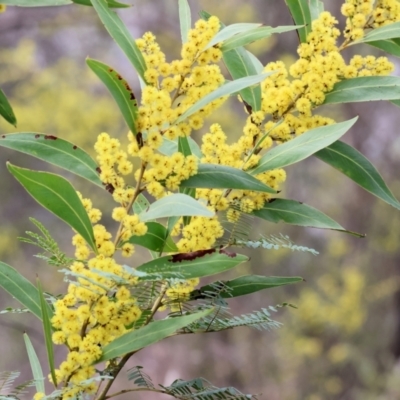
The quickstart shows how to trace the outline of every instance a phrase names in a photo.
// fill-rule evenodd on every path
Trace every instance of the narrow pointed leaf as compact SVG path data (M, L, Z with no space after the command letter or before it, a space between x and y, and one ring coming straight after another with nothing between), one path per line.
M272 70L272 72L260 74L261 75L248 76L229 82L223 85L214 91L208 94L186 110L176 121L176 123L180 123L193 114L202 108L206 105L215 100L222 97L227 96L240 91L243 89L261 82L267 77L276 72Z
M354 148L342 142L338 141L315 154L318 158L337 169L355 182L369 192L392 206L400 210L400 203L393 195L376 169L368 159Z
M51 376L55 386L57 386L57 380L55 371L54 352L52 340L52 328L50 320L50 316L47 311L47 303L45 300L42 288L39 280L37 279L38 288L41 307L42 319L46 349L47 353L49 367Z
M254 175L277 168L279 168L296 163L308 157L323 148L328 146L337 140L347 132L353 125L357 121L357 117L341 123L315 128L283 144L277 146L266 153L260 160L258 166L248 172Z
M257 72L252 60L249 56L247 50L242 47L239 47L223 53L223 60L230 74L235 81L241 78L255 75ZM257 111L261 110L261 88L259 84L258 86L244 88L239 91L240 95L245 102L251 107L253 111Z
M163 154L166 155L170 156L175 153L178 152L178 139L171 140L164 137L162 145L158 148L158 151ZM192 137L188 137L186 138L189 144L192 154L199 158L199 159L203 157L199 146L196 141L191 138Z
M309 6L311 21L317 20L319 16L324 10L324 5L322 1L318 0L308 0L309 4Z
M93 59L87 59L86 63L105 85L110 92L117 104L128 127L135 136L137 132L136 125L138 111L136 98L131 88L125 79L116 71L105 64Z
M146 224L148 229L146 234L142 236L133 236L127 241L130 243L139 245L153 251L158 252L178 252L176 245L170 237L167 238L168 231L164 226L156 222L147 222Z
M184 316L155 321L139 329L126 333L104 347L102 357L96 362L102 362L134 352L146 347L174 334L178 330L187 326L201 318L205 317L213 311L212 309Z
M375 41L372 41L368 42L368 45L378 48L384 51L397 57L400 57L400 38L396 38L392 39Z
M236 189L243 190L249 190L270 193L276 193L276 191L244 171L233 167L214 164L199 164L197 174L181 182L181 187L202 188Z
M159 218L178 216L198 216L211 217L215 214L209 210L202 204L191 197L181 193L173 194L160 199L151 204L147 211L143 212L139 215L141 221L147 221Z
M252 214L259 218L275 223L282 222L289 224L315 228L339 230L345 230L342 226L332 219L320 211L312 207L297 201L285 199L277 199L265 204L262 209L253 211Z
M285 2L288 7L293 19L295 24L305 26L302 28L298 29L299 39L301 43L306 42L307 36L311 31L311 22L312 22L309 3L307 2L310 0L285 0Z
M14 6L31 7L52 6L58 6L67 5L75 3L77 4L90 6L92 5L90 0L1 0L1 4L9 5ZM113 0L107 0L108 7L117 8L125 8L130 7L130 5L121 3L117 1Z
M33 314L40 319L42 318L39 293L36 287L15 269L7 264L0 262L0 287L1 287L17 300ZM49 305L48 308L48 312L51 316L51 310Z
M219 43L224 42L230 39L236 35L253 30L261 26L261 24L257 23L237 23L228 26L224 26L211 40L205 47L205 50Z
M188 40L188 33L191 28L191 13L189 5L187 0L179 0L179 13L180 27L181 33L182 43L186 43Z
M234 49L238 47L245 46L255 41L269 37L273 34L278 33L282 33L294 30L299 28L299 26L280 26L275 28L264 26L260 26L262 27L257 27L245 32L236 35L229 39L225 41L221 47L221 51L226 52Z
M113 8L127 8L131 7L131 5L118 2L119 1L111 0L106 0L107 2L108 7ZM72 0L72 2L78 4L88 6L92 6L91 0Z
M300 277L277 277L273 276L269 277L256 275L247 275L228 281L222 281L223 285L228 289L220 292L219 295L223 298L231 298L251 294L262 290L296 283L304 281L304 279ZM195 290L191 294L191 298L195 299L206 298L207 294L215 291L215 285L219 283L217 281L215 284L207 285Z
M32 156L62 168L83 178L103 188L104 188L96 170L97 166L96 162L82 149L67 141L56 137L57 136L34 133L18 133L14 134L9 134L0 136L0 146L12 149Z
M7 167L11 173L37 202L68 224L85 239L89 246L96 252L97 250L95 243L93 229L89 218L75 190L72 186L65 178L51 173L34 171L18 167L7 162Z
M327 93L325 99L324 104L346 103L385 100L396 100L400 99L400 77L390 76L376 76L374 77L361 77L345 80L340 82L335 85L331 92Z
M3 91L0 88L0 115L8 122L14 126L16 126L17 121L15 115L9 102Z
M45 393L44 377L40 362L35 350L29 337L26 332L23 335L26 348L31 368L33 377L35 381L35 387L37 392Z
M400 38L400 22L395 22L382 27L377 28L373 29L366 34L363 38L355 42L354 44L361 43L367 43L377 41Z
M146 263L135 269L140 273L144 273L144 275L139 275L141 280L149 280L172 279L176 278L183 279L199 278L214 275L229 270L246 261L248 261L248 257L243 255L221 251L213 249L207 250L200 250L196 252L188 253L176 254L172 256L167 256L156 259Z
M108 8L106 0L91 0L94 7L109 34L123 51L136 70L142 80L146 82L144 74L147 68L144 58L135 41L122 21L117 14Z
M148 200L146 198L141 192L133 205L133 209L135 214L139 214L143 212L147 209L149 208L150 204Z
M252 53L248 51L246 51L247 55L249 59L253 65L257 74L261 74L264 68L264 67L260 60Z

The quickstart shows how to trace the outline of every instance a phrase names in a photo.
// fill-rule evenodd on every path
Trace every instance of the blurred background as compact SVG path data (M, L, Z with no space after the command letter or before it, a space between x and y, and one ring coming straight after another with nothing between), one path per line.
M275 318L284 325L271 333L243 328L211 335L172 338L138 353L128 366L142 365L155 382L167 385L177 378L188 379L202 376L218 386L234 386L245 393L251 393L268 400L377 399L388 400L400 398L400 212L363 191L347 178L315 158L287 167L288 177L282 195L314 206L335 219L347 229L368 235L362 239L332 231L314 230L256 221L252 238L273 234L287 234L296 244L313 248L320 252L319 256L287 250L253 250L251 261L223 277L227 279L248 273L285 276L303 276L305 283L267 290L232 302L232 312L237 315L288 301L298 307L280 309ZM25 8L9 7L0 17L0 85L9 98L18 119L18 129L0 120L0 134L12 132L40 132L59 136L83 147L91 153L96 136L104 130L114 137L125 138L127 130L113 100L84 62L86 56L99 59L114 67L137 89L138 83L130 65L108 35L91 7L73 5L60 7ZM33 282L39 276L45 290L57 294L66 290L62 275L33 256L38 250L17 240L27 230L35 230L28 217L36 218L49 228L65 252L71 252L72 230L33 201L7 171L6 161L30 168L50 170L71 178L75 187L93 200L95 206L109 211L113 204L107 193L88 186L83 181L27 156L0 148L0 259L16 268ZM381 102L327 108L320 112L342 121L360 114L358 124L343 138L370 159L381 173L396 197L400 199L400 112L394 105ZM177 57L181 51L177 0L130 0L134 7L118 11L136 39L149 29L155 33L169 59ZM27 331L45 366L46 360L41 327L32 315L0 314L0 339L2 344L0 370L18 370L22 372L21 380L31 378L22 333ZM235 0L220 2L208 0L189 0L194 21L201 9L218 16L226 24L238 22L258 22L273 26L293 24L283 1ZM261 41L248 47L265 63L280 59L290 64L296 55L297 37L294 31ZM237 129L245 113L229 104L218 111L217 120L233 141L240 133ZM344 54L347 59L354 53L380 55L378 50L363 45L353 47ZM20 306L6 293L0 292L0 309ZM341 1L325 0L325 7L343 21L339 13ZM144 393L134 398L151 399L161 397ZM144 261L148 255L138 252L137 265ZM63 349L56 347L56 358L62 361ZM122 375L120 388L131 385ZM130 394L117 398L130 400Z

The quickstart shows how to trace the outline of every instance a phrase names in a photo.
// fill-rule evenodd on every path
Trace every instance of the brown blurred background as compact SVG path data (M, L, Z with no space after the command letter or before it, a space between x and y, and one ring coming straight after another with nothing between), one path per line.
M340 233L256 222L252 236L286 233L296 244L314 248L320 252L319 256L287 250L254 250L251 262L223 276L227 278L249 273L305 277L306 283L268 290L232 302L232 313L240 314L288 301L298 307L281 309L275 316L284 326L274 332L264 332L243 328L212 335L172 338L139 352L129 365L142 365L155 383L170 384L176 378L189 379L201 376L220 386L234 386L246 393L252 393L269 400L375 399L390 400L400 399L400 212L363 191L341 174L314 158L287 168L288 179L282 196L305 202L323 211L350 230L367 234L366 238L360 239ZM103 131L117 137L125 137L127 130L112 99L85 64L85 56L99 59L116 68L137 88L138 83L130 65L105 31L92 8L73 5L53 8L8 8L0 17L0 85L9 97L18 118L17 130L0 120L0 133L37 131L62 137L84 147L90 152L97 135ZM112 203L101 190L89 188L83 181L27 156L0 148L0 259L16 268L33 282L38 274L46 291L58 294L66 290L62 275L33 256L37 249L16 240L26 231L35 229L27 217L32 216L45 224L66 252L71 252L71 230L32 200L6 170L6 159L20 166L56 171L71 179L74 186L93 199L95 205L110 210ZM344 140L353 145L374 163L396 196L400 199L400 112L395 106L382 102L326 108L325 113L341 121L359 115L360 119ZM118 11L135 38L149 30L153 31L170 59L179 54L180 42L177 0L132 0L133 8ZM31 315L0 314L0 333L1 347L0 370L20 370L26 380L31 376L22 336L23 331L28 332L45 366L46 360L41 327ZM259 22L272 26L292 24L283 0L190 1L194 21L202 8L218 16L227 24L238 22ZM294 31L258 42L249 47L264 63L280 59L290 63L296 55L297 37ZM244 116L224 106L216 117L230 137L237 138L237 121ZM19 305L6 293L0 292L0 309ZM344 57L350 57L353 51L364 54L380 54L375 49L365 46L353 47ZM340 1L325 0L325 6L339 17ZM136 397L140 399L161 397L144 393ZM55 354L60 361L64 352L58 347ZM138 255L138 264L147 257L144 251ZM120 386L130 386L122 376ZM129 394L119 399L132 399Z

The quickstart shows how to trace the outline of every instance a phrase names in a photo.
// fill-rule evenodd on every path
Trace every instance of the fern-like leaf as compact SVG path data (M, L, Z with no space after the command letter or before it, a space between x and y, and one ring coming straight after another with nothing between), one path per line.
M150 389L155 389L155 387L150 377L145 373L144 374L143 367L141 366L135 366L127 371L128 373L128 380L133 381L134 384L139 387L144 387Z
M249 241L242 240L238 240L233 244L252 248L257 248L261 247L267 249L272 249L277 250L281 248L287 248L293 251L309 252L314 255L318 255L320 253L314 249L303 246L299 246L294 244L287 235L280 234L279 236L272 235L267 238L263 237L256 241L247 240Z
M232 387L219 388L211 384L210 382L203 378L199 378L188 381L181 380L179 379L174 381L170 386L166 387L159 385L166 391L164 392L178 399L185 400L219 400L223 399L236 400L245 400L256 399L256 396L242 393L238 390Z
M26 394L26 388L34 386L35 383L34 380L30 380L18 385L13 387L15 380L20 376L20 372L16 371L5 371L0 373L0 400L8 400L12 399L19 400L22 395Z
M29 238L19 237L18 239L23 242L39 247L44 250L44 253L40 253L34 256L46 261L50 265L59 267L63 267L68 265L75 261L74 259L66 257L66 254L61 251L57 243L52 237L47 229L40 222L33 218L30 218L30 220L37 228L41 234L39 234L29 231L24 232L29 236Z

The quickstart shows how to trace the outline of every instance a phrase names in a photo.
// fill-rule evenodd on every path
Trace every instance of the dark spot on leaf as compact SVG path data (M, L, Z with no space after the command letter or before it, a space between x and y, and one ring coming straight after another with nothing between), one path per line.
M173 255L171 259L168 261L173 262L180 262L185 260L187 261L191 261L197 258L203 257L207 254L211 254L215 252L215 249L208 249L206 250L200 250L192 252L186 253L182 253Z
M100 173L102 172L100 167L97 167L96 170L99 174Z
M233 258L237 256L238 255L234 252L227 251L226 249L220 249L219 252L220 254L224 254L231 258Z
M6 136L4 135L2 135L3 140Z
M299 201L299 202L297 203L302 204L304 203Z
M113 72L114 70L111 68L108 69L109 72Z
M78 148L77 147L75 144L73 147L74 150Z
M35 136L36 140L38 138L40 138L40 134L36 134Z
M48 140L57 140L57 137L53 135L45 135L44 138Z
M135 100L135 97L132 91L130 94L130 100Z
M122 80L123 79L121 75L117 74L117 78L120 80Z
M274 198L272 199L271 199L267 202L270 203L271 203L277 200L278 199Z
M110 184L107 184L105 188L109 193L113 194L113 193L115 189L113 185L109 183Z

